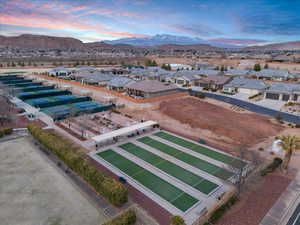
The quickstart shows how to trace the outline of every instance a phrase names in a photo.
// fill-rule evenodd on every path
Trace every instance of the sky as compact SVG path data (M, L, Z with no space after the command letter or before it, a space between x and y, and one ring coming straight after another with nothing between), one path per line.
M72 37L88 42L136 37L146 37L158 34L167 34L201 38L215 42L239 45L255 45L300 40L300 0L109 0L0 0L0 35L15 36L22 34L35 34L55 36Z

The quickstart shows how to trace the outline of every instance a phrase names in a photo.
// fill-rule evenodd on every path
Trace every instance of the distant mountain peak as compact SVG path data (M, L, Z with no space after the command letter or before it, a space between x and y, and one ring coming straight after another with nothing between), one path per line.
M124 38L116 40L108 40L104 41L105 43L112 44L126 44L138 46L153 46L169 44L185 45L202 44L209 44L208 42L203 40L199 38L188 37L184 36L179 36L167 34L158 34L156 35L143 38Z

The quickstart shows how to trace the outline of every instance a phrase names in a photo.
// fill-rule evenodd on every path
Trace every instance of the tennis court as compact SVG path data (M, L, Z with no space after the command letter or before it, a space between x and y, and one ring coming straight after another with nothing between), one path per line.
M164 159L159 156L152 153L138 146L131 143L128 143L124 144L119 146L119 147L130 153L147 162L157 168L172 176L185 183L193 187L203 193L207 195L211 193L213 191L218 187L218 185L195 174L169 161Z
M31 83L35 86L19 87L14 88L14 90L22 92L31 92L45 90L50 90L54 89L54 86L48 86L34 85L34 83Z
M158 195L163 199L167 201L178 209L185 212L197 203L199 202L199 200L186 193L180 189L169 183L145 169L141 167L135 163L110 149L103 152L99 152L97 155L112 165L120 170L154 193Z
M24 101L25 100L38 98L54 96L63 95L71 95L71 92L66 90L62 90L55 89L51 90L44 90L33 92L23 92L16 96L19 96L17 97Z
M201 154L226 164L234 166L236 168L244 168L247 164L247 163L235 158L225 154L223 154L214 150L194 143L190 141L188 141L182 138L177 137L168 133L161 131L159 132L154 134L154 135L176 144L185 148Z
M225 169L201 159L181 151L175 148L158 141L155 140L149 137L145 137L137 139L138 141L147 145L157 150L169 155L173 157L205 172L219 178L223 180L227 180L233 176L235 174Z

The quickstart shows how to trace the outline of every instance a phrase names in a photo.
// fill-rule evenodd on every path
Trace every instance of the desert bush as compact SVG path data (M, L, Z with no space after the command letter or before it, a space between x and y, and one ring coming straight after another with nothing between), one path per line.
M179 216L173 216L171 219L171 225L185 225L185 222L183 218Z
M277 158L277 156L268 166L261 171L261 176L264 176L275 171L277 167L278 168L282 163L284 161L280 158Z
M12 134L13 130L12 128L8 128L3 130L4 135L8 135Z
M0 130L0 138L6 135L8 135L12 134L13 130L12 128L5 128L7 129Z
M72 170L80 176L98 192L108 199L113 205L120 206L127 201L127 189L119 182L114 179L107 177L101 173L93 166L90 163L87 159L84 150L77 146L72 142L52 131L46 131L35 125L28 125L28 129L31 134L38 142L55 155L60 159Z
M236 196L232 196L229 200L216 210L211 216L206 224L217 224L220 219L225 213L227 211L234 205L237 201L238 200Z
M129 210L123 213L119 216L110 221L103 224L104 225L131 225L135 224L136 220L136 215L134 211L133 210Z

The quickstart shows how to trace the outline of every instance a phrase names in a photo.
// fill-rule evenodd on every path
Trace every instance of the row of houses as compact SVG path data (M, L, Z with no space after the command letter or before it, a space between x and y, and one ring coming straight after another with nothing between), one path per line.
M83 68L72 73L72 78L82 83L93 85L104 86L110 90L125 92L129 95L139 97L146 98L173 93L180 87L196 87L206 90L222 91L229 94L244 93L250 95L263 94L266 99L289 101L300 101L299 92L300 84L291 84L279 82L269 85L265 83L264 79L249 79L249 73L253 76L254 72L250 73L245 70L231 70L223 72L216 70L207 70L203 69L199 70L175 71L166 71L158 67L150 67L147 69L135 68L117 73L115 73L116 69L112 68L104 70L97 70L93 67L89 68ZM272 70L263 70L255 73L258 78L262 74L268 74L277 77L285 77L292 76L296 77L299 75L281 70L276 72Z

